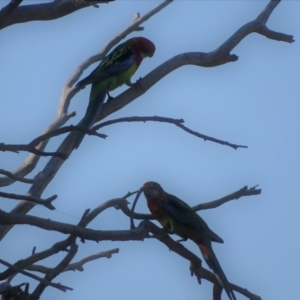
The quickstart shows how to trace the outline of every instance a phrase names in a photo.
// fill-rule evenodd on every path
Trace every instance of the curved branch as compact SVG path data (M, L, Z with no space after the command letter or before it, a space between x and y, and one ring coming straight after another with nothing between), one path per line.
M149 117L141 117L135 116L133 117L127 117L111 120L101 123L97 125L92 128L93 130L97 130L103 127L113 124L124 122L144 122L151 121L168 123L173 124L177 126L187 132L197 137L201 138L205 141L209 141L228 146L236 150L236 149L241 148L248 148L247 146L239 145L234 144L214 138L194 131L183 125L184 121L183 119L176 119L164 117L157 116Z
M66 126L61 128L52 130L36 138L29 143L29 146L34 147L36 146L43 141L47 140L52 137L58 136L62 134L67 133L74 131L78 131L83 132L87 134L97 136L104 139L108 136L107 135L98 133L95 130L87 128L88 127L83 126L79 126L69 125L71 126Z
M0 25L1 23L2 22L9 17L16 8L20 5L23 0L11 0L9 4L1 9L0 12Z
M84 240L103 241L121 241L138 240L142 240L148 237L148 232L142 228L138 227L133 230L113 230L107 231L99 230L95 230L61 222L54 221L33 216L29 215L25 215L9 213L0 210L0 224L13 225L18 225L25 224L37 227L43 229L51 231L56 231L65 234L70 234L79 237Z
M82 1L70 0L60 0L62 1L55 0L49 3L43 3L31 5L26 5L18 7L22 0L12 0L10 4L6 8L11 4L16 4L9 14L0 14L0 30L8 26L15 24L33 21L49 20L53 20L64 16L72 13L80 9L94 5L98 3L107 3L115 0L98 0L88 1L80 0Z

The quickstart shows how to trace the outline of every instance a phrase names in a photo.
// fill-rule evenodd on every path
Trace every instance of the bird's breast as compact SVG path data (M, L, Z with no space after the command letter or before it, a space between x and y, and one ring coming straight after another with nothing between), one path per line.
M134 63L125 71L115 76L112 76L111 79L108 89L110 91L111 91L123 85L124 84L129 83L131 78L134 74L136 71L138 67L136 63Z
M154 218L158 220L161 218L162 214L161 206L160 205L157 201L153 200L148 200L147 203L149 209Z

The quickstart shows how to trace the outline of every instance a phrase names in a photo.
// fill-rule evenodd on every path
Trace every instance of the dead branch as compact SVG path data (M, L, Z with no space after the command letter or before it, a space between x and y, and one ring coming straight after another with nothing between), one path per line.
M228 146L236 150L236 149L241 148L248 148L247 146L237 145L208 136L194 131L183 125L184 121L183 119L176 119L164 117L156 116L151 117L146 116L144 117L135 116L131 117L127 117L110 120L96 125L91 129L96 130L97 130L103 127L113 124L124 122L144 122L151 121L167 123L173 124L177 126L187 132L197 137L201 138L205 141L209 141Z
M60 284L54 283L53 283L37 276L26 271L22 270L18 270L18 272L24 275L34 279L38 281L43 282L48 285L60 290L64 292L68 290L74 290L71 288ZM1 259L0 258L0 263L8 267L12 267L13 266L9 263Z
M24 151L28 152L33 153L39 156L49 156L58 157L64 160L68 158L68 155L64 153L60 152L48 152L42 151L29 144L10 144L0 143L0 151L4 151L2 152L8 151L12 152L17 153L20 151ZM17 175L15 176L19 177L21 176Z
M42 3L31 5L26 5L18 7L22 0L11 0L11 3L1 10L0 15L0 30L8 26L15 24L33 21L48 20L53 20L64 16L72 13L80 9L94 5L98 3L100 4L115 1L113 0L95 0L91 1L79 0L65 0L59 1L55 0L49 3ZM2 11L5 9L4 13Z
M261 194L261 189L256 189L257 186L249 188L245 186L239 190L216 200L214 200L209 202L198 204L192 208L196 211L215 208L229 201L233 200L237 200L242 197L246 196L250 196L257 195Z
M61 251L67 251L67 249L70 245L74 243L77 237L77 236L73 235L69 235L65 240L55 243L53 246L46 250L37 253L34 251L31 256L25 259L22 259L18 261L13 265L12 265L6 270L1 273L0 274L0 280L4 280L5 279L13 276L16 275L19 270L22 270L28 268L32 265L38 261L45 259ZM82 226L83 227L87 226L88 222L86 218L90 210L86 210L78 224L78 226Z
M100 252L86 257L76 262L69 264L62 272L79 270L77 271L84 271L83 265L89 262L103 257L110 258L113 256L111 255L119 252L119 248L109 250ZM32 271L36 271L42 273L47 273L49 270L49 268L41 265L32 265L28 267L25 269Z
M19 177L12 173L6 170L2 169L0 169L0 174L6 175L6 176L11 178L17 181L23 182L24 183L28 183L32 184L34 181L34 179L28 179Z
M108 136L107 135L99 133L96 132L96 130L87 128L88 127L83 126L79 126L69 125L71 126L67 126L57 129L55 129L40 136L36 138L28 144L33 147L34 147L41 143L41 142L49 139L49 138L57 136L62 134L67 133L74 131L78 131L83 132L87 134L97 136L104 139Z
M216 200L211 201L199 204L193 207L192 208L196 211L207 209L215 208L231 200L236 200L242 197L247 196L257 195L261 194L261 189L256 189L257 186L250 188L246 186L230 194ZM143 214L134 212L132 215L131 211L128 206L128 202L123 198L119 198L121 199L115 199L114 201L118 200L116 205L115 208L117 209L121 209L124 214L129 217L133 216L132 217L133 219L142 220L154 220L154 218L149 214Z
M0 11L0 25L1 23L2 22L9 17L16 8L20 5L23 0L11 0L7 6L3 7Z
M43 229L47 230L60 232L60 233L73 235L85 240L102 241L120 241L137 240L141 240L148 236L141 228L137 228L134 230L113 230L109 231L95 230L82 227L61 222L58 222L29 215L24 215L9 213L0 210L0 224L5 225L18 225L25 224L34 226Z
M48 285L49 285L48 282L50 282L62 272L62 270L66 268L69 264L76 254L78 250L78 245L74 242L70 247L67 254L59 264L54 268L49 270L46 275L45 275L43 283L42 280L31 295L32 299L40 299L40 297L43 292Z
M17 200L23 200L37 204L43 205L44 206L51 210L55 210L55 208L52 204L52 201L56 199L58 195L54 195L46 199L42 199L37 197L31 196L14 194L10 193L0 192L0 197Z

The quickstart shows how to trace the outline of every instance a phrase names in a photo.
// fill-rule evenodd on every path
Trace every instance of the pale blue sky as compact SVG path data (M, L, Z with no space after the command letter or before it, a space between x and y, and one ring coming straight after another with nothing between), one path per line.
M104 201L121 196L140 187L145 181L154 180L159 182L166 190L192 205L216 199L243 187L259 184L263 191L260 196L247 197L232 201L216 209L200 212L211 228L224 239L225 243L212 245L228 280L245 288L267 300L299 300L299 207L300 138L299 69L300 1L283 1L274 11L267 24L270 29L294 35L296 42L292 44L277 42L256 34L246 37L231 53L239 56L239 61L211 69L192 66L180 68L164 78L141 97L107 119L129 116L151 116L155 115L185 119L185 125L196 131L234 143L248 145L249 149L233 149L196 138L169 124L155 123L124 123L103 128L102 132L109 136L105 141L95 137L86 137L78 150L73 152L43 194L43 199L56 193L58 197L54 204L58 211L50 211L40 206L35 207L30 214L74 224L78 222L85 209L95 207ZM0 143L27 143L39 135L54 118L63 85L79 64L99 51L103 45L129 25L137 11L143 14L158 5L158 1L123 1L101 5L99 9L87 8L60 19L48 22L34 22L10 26L0 32L1 40L0 54L1 78ZM63 293L49 287L43 295L42 300L116 299L121 300L179 299L184 300L211 299L212 284L204 281L201 286L189 273L189 263L169 250L155 239L142 242L88 242L81 244L76 260L93 253L119 247L121 251L110 259L105 258L86 264L84 272L69 272L53 280L74 288L73 292ZM144 60L133 79L142 77L166 60L182 52L214 50L241 26L255 18L269 1L176 1L144 24L145 30L128 36L145 36L156 44L157 49L153 58ZM11 231L0 245L1 258L12 263L31 254L33 245L40 252L66 236L26 226L18 226ZM119 211L112 209L102 214L89 225L91 229L129 229L129 220ZM69 111L76 111L77 115L67 123L76 124L84 115L88 101L89 86L73 97ZM1 168L12 171L22 163L27 154L1 153ZM30 186L19 183L0 190L25 194ZM1 209L10 210L17 201L1 199ZM46 149L54 152L64 137L56 137ZM42 158L38 166L28 177L32 177L43 168L48 159ZM138 203L137 212L148 212L143 197ZM194 244L186 243L187 247L202 257ZM29 279L17 276L12 283L17 284ZM84 77L96 67L95 63L85 72ZM58 261L50 259L47 264L52 267ZM127 88L121 88L111 93L117 95ZM245 298L236 293L238 299Z

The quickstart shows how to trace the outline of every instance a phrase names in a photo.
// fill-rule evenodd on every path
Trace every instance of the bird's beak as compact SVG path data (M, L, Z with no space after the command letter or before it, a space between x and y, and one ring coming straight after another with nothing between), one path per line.
M150 57L151 58L154 54L154 52L151 53L147 55Z

